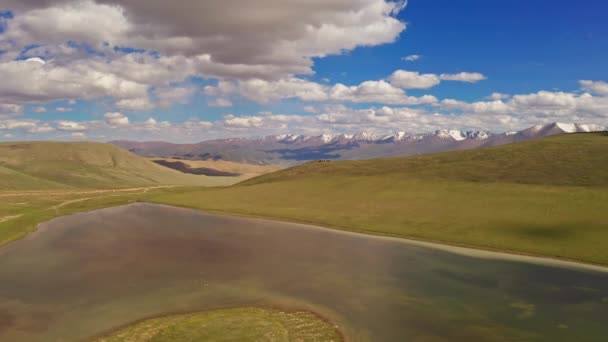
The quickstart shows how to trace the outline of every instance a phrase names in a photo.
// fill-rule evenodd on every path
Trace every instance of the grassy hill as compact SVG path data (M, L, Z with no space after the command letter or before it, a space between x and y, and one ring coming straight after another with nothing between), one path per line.
M161 184L172 185L223 185L233 183L235 178L195 176L181 173L156 164L146 159L109 144L88 142L19 142L17 143L0 143L0 175L3 180L0 184L0 190L36 190L78 188L96 189L103 188L119 188L157 185Z
M313 162L258 177L241 184L247 185L287 181L309 177L344 176L391 177L426 180L479 182L484 183L506 183L564 185L585 185L604 186L608 185L608 133L581 133L559 135L525 142L488 148L457 151L410 157L375 159L356 161L328 162Z
M254 178L229 188L196 190L150 197L151 201L215 211L276 218L293 221L313 223L343 229L369 233L436 241L454 244L573 259L608 265L608 222L604 215L608 210L608 135L597 133L564 135L497 147L420 156L360 161L314 162Z

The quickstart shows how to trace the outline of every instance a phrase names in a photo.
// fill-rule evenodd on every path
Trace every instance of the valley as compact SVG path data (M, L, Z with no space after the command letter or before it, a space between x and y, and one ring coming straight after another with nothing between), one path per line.
M399 338L476 341L556 339L567 336L583 341L601 341L606 329L595 317L604 317L608 295L606 242L608 230L599 212L608 211L607 136L604 132L553 136L509 145L418 156L352 161L311 162L267 173L273 167L237 164L223 161L188 161L194 167L266 173L217 178L183 174L134 155L103 144L86 145L86 156L76 145L63 145L52 158L68 160L65 167L43 171L18 161L26 155L5 151L3 163L12 170L50 186L30 191L30 184L15 182L0 193L0 282L4 284L0 297L0 340L29 341L100 339L112 341L149 336L172 342L180 336L228 336L228 329L236 339L255 339L256 334L304 334L302 339L373 341ZM99 182L91 187L63 180L63 173L82 169ZM114 175L120 175L123 187L103 188ZM191 176L209 186L186 185ZM515 254L549 257L544 259L511 256ZM209 329L195 329L203 321Z

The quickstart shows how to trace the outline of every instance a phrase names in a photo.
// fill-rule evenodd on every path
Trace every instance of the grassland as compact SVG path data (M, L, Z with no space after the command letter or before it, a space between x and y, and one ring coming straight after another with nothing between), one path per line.
M147 194L160 194L167 191L176 191L177 188L166 186L157 186L153 187L130 188L115 190L67 190L31 192L0 192L0 245L22 238L36 228L37 224L61 216L113 206L126 204L140 200Z
M147 193L165 191L171 187L182 185L211 186L229 185L244 179L244 177L212 177L189 175L158 165L146 159L109 144L84 142L71 143L59 142L19 142L17 143L0 143L0 245L21 238L34 229L38 223L46 221L58 216L115 205L125 204L135 200Z
M521 253L571 259L598 264L608 264L608 223L604 213L608 212L608 136L604 134L571 134L492 148L444 153L413 157L358 161L311 163L255 178L229 188L197 189L147 196L148 201L214 211L318 224L341 229Z
M119 341L123 342L134 341L143 342L148 341L161 342L168 341L274 341L281 342L296 341L300 342L313 341L318 342L342 341L341 337L334 327L311 313L305 312L287 312L257 308L235 308L192 314L164 317L147 320L125 328L98 340L98 342L110 342Z
M17 143L0 143L0 191L55 190L78 189L109 189L154 186L162 184L167 185L189 185L208 186L232 184L242 179L231 177L209 177L184 174L156 164L146 159L109 144L86 142L69 143L63 142L21 142Z
M570 259L608 265L608 224L603 213L608 212L608 137L604 134L569 134L492 148L452 152L421 156L358 161L328 162L314 162L254 178L230 187L209 188L197 187L149 188L172 180L189 181L190 177L162 169L160 179L148 176L144 186L119 193L83 190L85 185L60 168L53 168L53 161L59 157L37 151L30 167L10 144L0 144L0 165L11 165L1 186L0 200L0 244L25 236L38 223L57 216L140 200L219 212L272 218L317 224L340 229L490 249ZM126 171L118 171L126 182L114 184L139 184L137 173L162 167L124 151L111 147L110 159ZM83 158L87 165L103 165L92 173L102 179L114 170L107 163L108 156L100 157L88 148L69 153L74 162L74 169L79 169ZM8 190L32 188L45 189L43 193L15 191ZM92 182L91 187L109 186L106 181Z

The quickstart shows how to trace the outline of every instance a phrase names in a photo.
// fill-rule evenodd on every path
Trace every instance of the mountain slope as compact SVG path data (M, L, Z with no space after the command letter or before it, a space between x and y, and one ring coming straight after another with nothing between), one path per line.
M212 178L201 176L188 175L166 168L114 146L109 144L84 142L70 143L60 142L19 142L17 143L0 143L0 173L5 180L0 183L0 190L56 189L61 188L114 188L139 186L170 185L203 185L226 184L226 178Z
M448 152L419 156L353 161L327 162L312 162L255 178L241 184L256 184L280 181L287 181L301 177L330 176L356 176L377 177L396 176L419 179L483 182L494 182L559 185L585 185L608 186L608 133L581 133L554 136L513 144L477 149Z
M289 134L252 138L228 139L206 141L195 144L174 144L162 142L144 142L116 141L110 142L142 156L202 160L222 160L243 163L293 165L308 161L321 159L338 160L354 160L386 157L415 155L501 145L534 139L551 135L567 133L602 131L607 129L596 125L554 123L546 125L538 125L521 131L496 134L486 131L475 131L439 130L431 133L411 134L404 132L398 132L386 135L379 135L368 133L309 136Z
M608 133L592 133L554 136L526 142L475 150L457 151L421 156L358 161L313 162L258 177L228 188L203 190L159 196L151 200L161 203L225 212L313 223L346 230L435 241L446 243L574 259L608 265L608 224L604 213L608 212Z

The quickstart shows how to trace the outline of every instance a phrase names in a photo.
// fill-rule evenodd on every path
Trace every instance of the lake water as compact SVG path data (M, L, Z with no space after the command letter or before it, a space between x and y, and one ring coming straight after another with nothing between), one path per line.
M197 211L147 204L134 204L59 218L42 225L39 230L25 239L0 248L0 341L65 341L84 340L137 320L158 315L237 306L260 306L314 311L334 322L350 341L606 341L608 337L608 273L567 269L520 262L477 258L410 244L406 242L279 222L205 214Z

